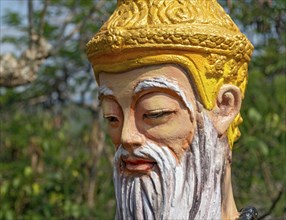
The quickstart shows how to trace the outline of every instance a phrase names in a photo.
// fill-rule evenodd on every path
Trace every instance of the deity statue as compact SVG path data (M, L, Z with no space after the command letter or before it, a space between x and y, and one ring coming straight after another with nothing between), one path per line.
M247 82L247 72L253 46L215 0L118 0L115 11L99 31L87 44L87 56L93 67L94 73L99 86L99 97L108 127L108 132L116 149L114 164L114 181L117 205L116 219L235 219L240 217L247 219L245 212L238 212L233 196L231 180L232 145L241 136L237 126L243 121L239 113ZM254 213L253 218L258 214Z

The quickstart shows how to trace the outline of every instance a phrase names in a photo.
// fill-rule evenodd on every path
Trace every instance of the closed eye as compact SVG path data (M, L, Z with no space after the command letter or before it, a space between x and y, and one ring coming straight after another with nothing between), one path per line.
M104 116L104 117L107 121L111 123L118 122L119 121L117 117L116 116L112 116L108 115L109 116Z
M155 119L171 115L172 114L176 112L173 111L160 110L158 111L152 111L144 114L143 117L145 119Z

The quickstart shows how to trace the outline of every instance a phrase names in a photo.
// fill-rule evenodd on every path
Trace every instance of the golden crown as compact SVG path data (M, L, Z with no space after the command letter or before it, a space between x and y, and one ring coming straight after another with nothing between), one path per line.
M93 67L96 78L99 72L120 72L146 65L166 63L174 63L179 64L186 68L192 77L196 85L196 88L204 106L208 109L213 109L215 98L220 86L225 83L230 83L239 87L243 95L245 90L247 78L247 65L249 61L254 47L240 31L216 0L118 0L116 9L109 19L102 27L96 35L87 43L87 55ZM230 144L239 137L240 133L237 127L242 120L239 114L230 127L228 133ZM204 63L204 67L201 69L197 63Z
M100 30L87 44L87 54L90 59L95 56L110 53L116 53L127 50L156 48L161 49L173 49L206 52L212 52L249 60L253 49L251 44L217 2L212 0L119 0L116 9L113 14Z

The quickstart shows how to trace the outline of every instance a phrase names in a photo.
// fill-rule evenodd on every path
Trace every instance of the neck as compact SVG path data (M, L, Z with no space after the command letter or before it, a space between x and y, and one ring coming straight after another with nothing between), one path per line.
M221 206L222 212L222 219L237 219L239 216L239 214L236 207L233 195L231 180L231 165L228 161L225 168L225 174L223 179L222 190L222 208Z

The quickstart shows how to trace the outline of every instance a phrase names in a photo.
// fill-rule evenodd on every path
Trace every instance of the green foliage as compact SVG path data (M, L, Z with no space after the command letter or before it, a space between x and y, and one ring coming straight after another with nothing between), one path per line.
M95 100L95 82L88 62L84 52L85 44L94 34L102 24L102 20L94 20L98 13L106 13L106 7L97 8L96 1L84 1L70 0L68 1L49 1L47 9L44 15L44 1L32 1L34 5L33 18L33 27L36 34L41 34L47 40L52 48L51 53L39 70L37 80L28 85L15 88L0 88L1 129L0 150L0 219L6 220L23 219L113 219L115 214L114 190L112 184L112 164L113 147L108 143L102 151L97 151L97 134L95 128L99 126L98 113L91 103ZM1 43L12 45L15 56L19 56L28 47L29 41L27 19L21 13L8 11L3 18L4 24L14 28L16 34L8 36L4 34ZM107 13L101 19L106 19ZM41 27L41 18L44 23ZM113 2L109 7L115 6ZM101 142L105 138L103 134Z
M10 11L8 11L4 17L3 15L3 18L4 22L8 25L14 26L18 26L20 25L22 20L21 19L20 15L16 12Z
M112 170L111 165L103 155L98 162L99 170L96 181L96 200L95 207L89 208L85 202L87 195L89 183L89 171L91 168L90 148L89 146L92 115L87 111L75 106L66 106L61 109L61 112L56 113L56 110L43 110L39 108L28 112L13 108L6 112L2 112L1 117L2 124L1 129L0 174L1 192L0 201L1 205L0 214L0 219L17 219L21 217L25 219L62 218L68 218L75 219L101 216L110 219L114 217L114 199L112 183ZM107 208L111 210L109 213L102 212ZM14 116L7 117L10 113Z

